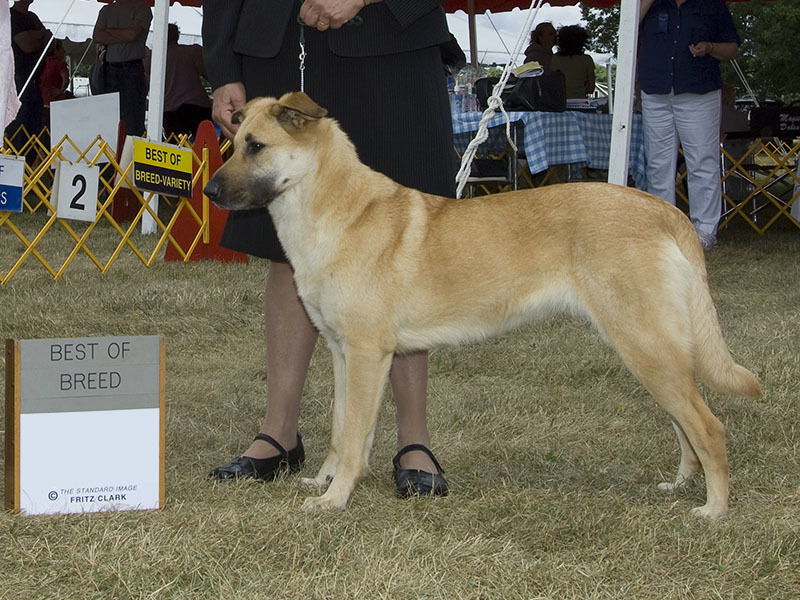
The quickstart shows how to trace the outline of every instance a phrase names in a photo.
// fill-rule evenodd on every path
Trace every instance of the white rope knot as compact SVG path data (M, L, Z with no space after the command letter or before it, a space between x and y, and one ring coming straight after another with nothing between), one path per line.
M465 186L471 170L471 166L478 148L488 137L488 123L499 108L505 118L506 136L514 154L514 161L516 158L517 148L513 141L511 133L511 123L502 101L501 94L511 74L512 66L516 58L522 50L523 45L527 42L530 30L543 0L532 0L525 23L524 23L513 52L511 53L498 82L494 87L491 95L487 99L487 107L483 113L475 136L468 145L462 156L461 165L456 177L456 198L461 198Z

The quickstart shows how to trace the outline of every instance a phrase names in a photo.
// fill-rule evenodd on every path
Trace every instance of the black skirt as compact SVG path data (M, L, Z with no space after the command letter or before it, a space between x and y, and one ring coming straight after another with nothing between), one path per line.
M438 46L396 54L373 57L339 57L330 52L324 33L304 26L306 54L305 92L337 121L353 142L362 162L403 185L441 196L455 197L456 156L453 145L452 126L444 72ZM300 90L299 54L300 26L292 17L278 55L270 59L243 57L243 81L249 99L261 96L278 97L287 92ZM286 260L269 213L259 210L229 212L221 243L224 247L277 261Z

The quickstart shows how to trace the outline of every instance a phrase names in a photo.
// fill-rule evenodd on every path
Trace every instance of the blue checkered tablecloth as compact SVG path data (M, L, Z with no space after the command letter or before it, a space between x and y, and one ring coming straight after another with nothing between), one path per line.
M612 124L612 115L582 112L515 112L508 112L510 120L516 125L518 147L524 152L531 173L538 173L556 164L584 163L590 168L608 170ZM645 159L641 115L634 114L629 159L629 171L637 186L643 190L646 186ZM478 112L452 113L456 147L460 153L464 150L478 128L482 113ZM496 113L489 122L491 137L478 149L483 155L502 150L506 147L505 130L505 120L502 113Z

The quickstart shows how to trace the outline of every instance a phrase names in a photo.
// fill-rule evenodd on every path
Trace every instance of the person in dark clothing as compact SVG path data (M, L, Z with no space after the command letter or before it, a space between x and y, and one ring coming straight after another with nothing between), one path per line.
M525 63L535 61L539 63L544 72L549 73L551 70L551 64L553 56L553 47L556 43L557 39L557 33L555 27L549 22L542 22L531 32L530 43L525 52Z
M259 0L205 0L203 30L205 61L213 91L213 117L228 137L236 133L230 116L249 99L260 96L278 96L301 88L300 40L305 42L305 92L337 120L354 143L362 161L404 185L452 198L454 193L455 162L449 106L440 45L451 39L440 0L296 0L271 3L268 11ZM271 260L265 295L265 315L267 347L267 413L258 436L241 457L213 470L210 476L221 479L241 477L273 478L276 472L300 469L304 456L298 428L300 396L317 335L297 295L292 273L268 213L261 211L230 212L222 240L224 246ZM395 356L390 376L397 405L399 451L394 462L395 485L399 495L445 494L448 486L430 451L430 439L426 424L427 353Z
M147 53L145 44L152 18L151 9L141 0L116 0L113 4L104 7L100 10L93 34L94 41L107 47L105 58L107 65L107 77L105 93L118 92L120 96L120 117L125 124L128 135L139 136L143 134L145 129L145 116L147 105L147 88L143 61Z
M23 147L29 136L40 135L44 122L44 111L38 71L31 77L42 52L52 36L51 32L45 28L36 14L29 10L33 0L17 0L10 11L11 33L15 67L15 83L20 96L21 106L15 119L6 129L11 145L18 149ZM28 152L28 156L31 160L35 154ZM26 81L28 86L23 91ZM22 126L28 134L23 133Z
M558 52L552 57L551 64L552 70L562 72L565 77L567 98L584 98L593 92L595 87L595 67L592 57L585 52L588 39L588 34L585 29L578 25L560 27L558 34Z

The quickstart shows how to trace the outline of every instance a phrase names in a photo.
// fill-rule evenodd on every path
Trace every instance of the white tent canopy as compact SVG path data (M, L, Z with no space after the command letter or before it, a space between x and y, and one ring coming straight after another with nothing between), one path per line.
M64 14L69 4L69 0L36 0L31 6L31 11L35 13L47 28L54 32L61 22L56 37L60 39L68 39L74 42L82 42L91 38L93 30L99 11L105 5L94 0L77 0L66 15ZM176 4L170 7L169 16L169 22L178 24L181 31L181 43L188 44L201 44L202 10L194 7L186 7ZM148 46L152 47L153 29L151 25L151 34L148 38Z
M492 63L505 64L516 43L521 28L526 19L526 11L514 9L508 12L479 14L475 15L476 25L476 35L478 42L478 62L483 64ZM557 28L564 25L578 24L581 20L581 11L577 6L557 7L543 6L539 11L534 25L543 22L550 22ZM449 28L466 54L470 63L469 22L468 15L462 11L447 15Z
M523 11L516 9L505 13L477 15L478 38L480 42L480 63L506 63L519 33L518 29L525 19ZM59 30L57 38L80 42L90 39L98 13L103 4L94 0L77 0L70 10ZM176 3L169 9L169 22L177 24L181 30L180 42L184 44L201 44L202 8L186 7ZM63 17L70 0L35 0L31 7L48 29L55 30ZM581 15L577 7L553 7L545 6L540 11L537 22L550 21L557 27L579 23ZM460 11L447 16L450 29L465 52L469 52L468 16ZM153 29L147 44L152 47Z

